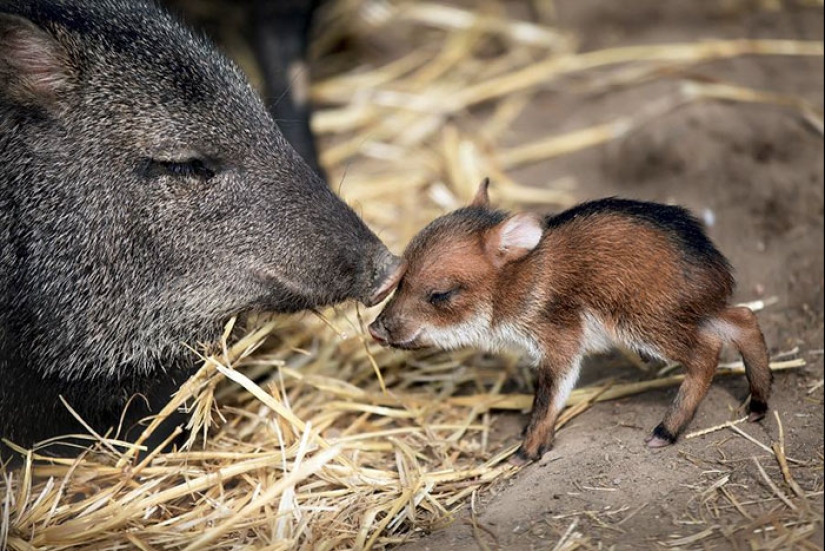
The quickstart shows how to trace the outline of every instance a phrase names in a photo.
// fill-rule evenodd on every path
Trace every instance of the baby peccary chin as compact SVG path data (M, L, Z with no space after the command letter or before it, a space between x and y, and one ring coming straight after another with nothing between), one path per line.
M620 345L650 356L677 361L685 367L686 377L664 418L647 439L648 447L669 446L689 422L708 390L724 343L732 343L743 356L751 393L749 420L756 421L765 416L772 380L764 338L752 310L728 305L735 285L728 262L707 237L699 222L681 207L611 198L585 203L553 217L543 218L526 212L512 215L490 209L485 181L471 205L437 219L416 236L406 250L407 271L390 302L369 329L374 337L387 345L406 349L428 346L443 348L473 347L494 351L507 348L521 352L536 365L537 379L532 415L516 460L521 463L539 458L552 445L556 420L577 381L583 356Z

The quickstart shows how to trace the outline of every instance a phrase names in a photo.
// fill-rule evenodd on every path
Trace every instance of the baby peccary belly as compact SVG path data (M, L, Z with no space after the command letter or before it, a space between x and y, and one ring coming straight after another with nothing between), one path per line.
M724 343L733 344L743 356L750 387L750 421L764 418L772 380L764 338L752 310L729 306L734 284L729 263L709 240L699 222L683 208L621 199L605 199L582 204L557 216L545 218L525 213L511 215L489 209L485 182L472 205L435 220L414 239L405 253L408 267L398 291L370 329L376 339L400 348L473 346L485 349L513 348L526 354L537 366L537 382L532 415L515 461L521 463L539 458L552 445L556 421L578 379L583 356L620 345L650 356L677 361L684 366L686 377L665 416L646 441L651 448L670 445L690 421L709 388Z

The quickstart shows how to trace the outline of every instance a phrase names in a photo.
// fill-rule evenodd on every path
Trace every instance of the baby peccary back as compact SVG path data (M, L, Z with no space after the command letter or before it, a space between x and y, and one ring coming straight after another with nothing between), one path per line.
M742 353L750 386L750 421L760 420L766 412L772 380L764 338L751 309L728 306L734 286L729 263L707 237L699 222L681 207L611 198L585 203L551 218L524 213L511 215L490 209L485 181L472 205L435 220L411 241L404 255L409 266L394 297L370 328L375 339L399 348L430 346L449 348L468 346L491 350L514 348L529 357L537 368L537 384L532 415L516 462L538 459L553 443L555 422L578 378L582 357L618 344L650 356L679 361L687 374L670 409L646 441L651 448L671 444L692 418L711 383L723 344L731 343Z

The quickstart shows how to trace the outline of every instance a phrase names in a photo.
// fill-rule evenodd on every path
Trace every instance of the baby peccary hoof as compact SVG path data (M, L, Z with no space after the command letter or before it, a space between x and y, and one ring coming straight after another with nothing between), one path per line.
M676 437L661 424L654 429L654 431L644 440L649 448L659 448L671 445L676 441Z
M522 445L508 461L509 464L515 466L520 467L541 459L546 452L550 450L551 446L543 446L534 454L530 454Z
M748 422L757 422L762 420L765 416L769 406L765 402L751 399L749 409Z

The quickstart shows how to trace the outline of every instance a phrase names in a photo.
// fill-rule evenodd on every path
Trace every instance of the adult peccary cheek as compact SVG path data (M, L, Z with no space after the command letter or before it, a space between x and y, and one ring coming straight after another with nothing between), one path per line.
M137 419L160 408L194 367L194 359L183 345L214 341L231 315L263 310L290 312L355 299L372 304L384 298L398 280L404 267L357 216L295 154L240 71L204 40L192 34L152 3L132 0L0 0L0 436L24 447L56 435L83 431L60 401L61 395L88 424L101 433L118 425L126 402L138 392L147 400L134 400L124 420L123 433L131 437Z

